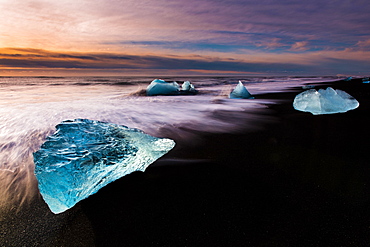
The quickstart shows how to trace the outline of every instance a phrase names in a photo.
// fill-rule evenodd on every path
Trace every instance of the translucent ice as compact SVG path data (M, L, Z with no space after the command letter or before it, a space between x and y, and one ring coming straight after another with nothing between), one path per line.
M182 91L195 91L195 89L193 85L188 81L185 81L182 85Z
M235 88L229 95L229 98L234 99L252 99L254 98L248 91L244 86L242 82L240 80L238 84Z
M326 90L320 88L317 92L314 88L301 93L296 96L293 103L293 107L297 110L306 112L310 112L315 115L326 114L340 113L349 111L358 107L359 106L359 102L347 93L341 90L335 90L329 86Z
M167 82L163 80L159 79L155 79L149 84L146 90L146 92L148 96L163 95L174 95L179 94L180 89L178 83L176 82Z
M72 207L78 202L97 192L101 188L113 181L119 178L135 171L144 171L149 165L172 149L176 143L172 140L163 138L157 138L146 134L139 130L113 124L84 119L78 119L74 120L67 120L56 126L57 131L51 137L50 135L39 151L34 153L35 173L38 181L39 191L53 213L60 213Z

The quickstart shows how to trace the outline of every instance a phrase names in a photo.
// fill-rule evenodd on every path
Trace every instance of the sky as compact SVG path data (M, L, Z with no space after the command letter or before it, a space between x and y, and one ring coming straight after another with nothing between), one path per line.
M85 75L248 75L256 76L281 75L335 75L370 76L370 5L368 0L224 0L43 0L0 0L0 75L34 76Z

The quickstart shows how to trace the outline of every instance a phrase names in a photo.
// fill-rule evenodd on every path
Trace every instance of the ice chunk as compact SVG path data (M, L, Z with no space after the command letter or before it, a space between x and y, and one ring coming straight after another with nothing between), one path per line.
M188 81L185 81L182 85L182 90L185 91L195 91L195 89L193 85Z
M320 88L317 92L314 88L301 93L296 96L293 103L293 107L297 110L306 112L310 112L315 115L326 114L340 113L349 111L358 107L359 106L359 102L347 93L341 90L335 90L329 86L326 90Z
M244 86L242 82L240 80L238 84L235 88L229 95L229 98L234 99L252 99L254 98L248 91Z
M352 80L352 76L348 77L345 79L343 80L346 81L351 81Z
M178 83L176 82L167 82L163 80L159 79L155 79L149 84L146 90L146 92L148 96L163 95L175 95L179 94L180 89Z
M185 81L182 85L182 90L181 88L180 94L183 95L196 94L197 92L197 91L193 85L188 81Z
M147 88L145 93L149 96L162 95L184 95L195 94L198 92L197 91L194 87L189 81L185 81L182 85L181 90L177 82L167 82L163 80L159 79L154 79Z
M50 135L39 151L34 153L35 171L40 192L45 201L53 213L60 213L72 207L78 202L97 192L101 188L109 183L135 171L144 171L149 165L172 149L176 143L172 140L164 138L157 138L146 134L139 130L119 125L84 119L78 119L74 120L67 120L56 126L57 131L51 137Z
M363 78L362 81L364 83L370 83L370 79L368 78Z

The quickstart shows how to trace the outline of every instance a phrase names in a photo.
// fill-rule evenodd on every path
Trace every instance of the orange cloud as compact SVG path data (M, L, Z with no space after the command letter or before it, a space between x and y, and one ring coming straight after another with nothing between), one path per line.
M85 52L60 52L37 49L15 48L0 48L0 69L3 75L8 73L25 73L30 70L29 75L49 74L53 72L59 74L119 75L141 75L145 74L150 75L158 74L173 75L226 74L277 74L281 73L298 74L308 74L315 75L320 72L329 75L341 73L368 73L370 52L358 50L324 51L297 53L288 52L282 53L257 52L248 54L227 54L215 53L211 55L198 55L138 54ZM296 49L303 49L305 44L298 44Z

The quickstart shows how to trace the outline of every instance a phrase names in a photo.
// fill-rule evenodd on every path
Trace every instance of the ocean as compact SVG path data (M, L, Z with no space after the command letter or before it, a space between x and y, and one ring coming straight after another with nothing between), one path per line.
M326 77L162 77L167 81L177 81L180 85L185 81L190 81L200 93L193 95L169 96L146 96L141 93L155 77L0 77L0 218L0 222L10 222L9 218L25 217L25 210L30 210L30 205L36 200L38 206L31 206L38 208L33 214L43 214L54 226L46 230L39 215L35 216L43 230L33 235L33 243L38 243L34 238L42 236L39 241L49 241L50 239L40 232L46 232L54 237L66 221L66 216L55 216L48 211L40 198L34 173L33 152L37 151L48 135L53 133L57 124L65 120L83 118L117 124L139 129L153 136L172 138L177 144L177 156L172 156L179 164L202 160L202 162L214 161L218 157L211 157L209 153L202 157L202 149L207 149L202 138L206 136L230 134L238 136L258 131L277 120L269 106L293 101L293 99L259 97L262 95L289 92L293 92L307 83L311 84L336 81L345 78L334 76ZM229 99L228 95L240 80L256 99ZM27 228L22 220L12 233L7 230L7 238L14 240L22 227ZM230 149L230 156L243 156L248 150L242 147ZM199 153L195 155L187 153L195 150ZM161 163L165 166L166 155Z
M219 77L169 78L162 78L167 81L176 81L180 83L189 80L200 93L194 96L160 96L156 97L136 96L134 94L146 88L154 78L146 77L2 77L0 81L0 146L1 150L0 159L0 177L7 177L11 174L25 170L32 177L33 165L32 154L43 142L46 136L52 134L57 124L64 120L82 118L113 123L139 129L151 135L159 137L166 137L190 141L197 136L186 130L194 130L202 132L217 133L240 132L258 127L260 121L268 120L259 113L267 109L266 105L276 103L271 100L260 99L248 100L228 100L228 94L240 79L253 95L275 92L280 92L288 88L306 83L329 81L337 78L329 77L291 78L287 77L253 78ZM14 185L12 180L6 184L7 179L0 179L4 182L0 185L1 204L7 204L9 197L14 198L13 193L21 193L17 198L21 199L24 194L18 184ZM16 183L24 183L15 178ZM14 191L8 188L18 188Z

